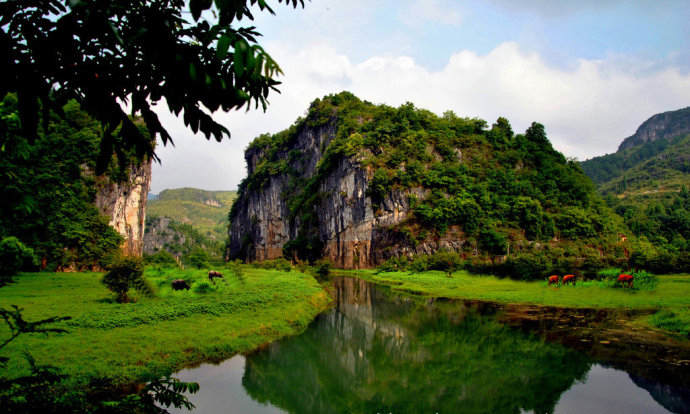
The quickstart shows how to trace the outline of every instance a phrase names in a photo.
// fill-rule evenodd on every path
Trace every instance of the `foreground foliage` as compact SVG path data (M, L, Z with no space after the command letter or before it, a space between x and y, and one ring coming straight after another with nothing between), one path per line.
M0 33L3 40L2 65L7 73L0 80L0 97L10 91L17 92L21 102L20 113L23 136L33 140L37 135L39 98L45 108L59 110L69 99L76 99L103 125L104 135L100 143L99 172L105 171L114 150L119 155L134 149L138 158L152 157L156 136L166 143L172 139L151 107L164 99L170 112L183 117L184 122L194 133L201 131L208 139L212 136L219 141L230 132L201 108L212 111L238 109L252 104L266 108L268 94L280 83L274 79L281 72L279 67L257 42L258 33L251 26L237 27L240 20L254 20L250 7L258 3L259 10L273 12L265 0L219 1L193 0L188 3L181 0L160 0L145 2L126 0L44 0L28 1L10 0L0 6ZM125 111L120 102L127 102L132 115L144 118L149 134L142 133ZM285 4L297 7L304 0L284 0ZM113 133L121 127L120 139ZM49 122L45 113L42 121Z

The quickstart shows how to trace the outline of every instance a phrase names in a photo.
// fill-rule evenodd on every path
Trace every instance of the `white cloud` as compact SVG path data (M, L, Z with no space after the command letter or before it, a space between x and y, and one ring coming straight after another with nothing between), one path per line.
M440 114L448 109L461 116L478 117L492 123L500 116L508 118L517 132L523 132L533 120L544 124L554 146L566 155L583 159L615 151L622 139L632 134L643 121L656 113L690 106L690 76L672 68L649 72L633 72L613 61L581 60L570 70L551 67L537 54L523 52L516 43L502 43L485 56L466 50L453 54L443 70L430 72L406 56L374 56L356 65L327 44L313 44L296 51L288 44L273 43L269 46L285 73L281 93L270 95L271 105L266 113L255 111L216 115L232 132L232 140L223 143L207 142L201 137L192 137L179 121L169 116L164 121L173 132L177 148L159 150L164 165L154 167L153 192L186 185L209 189L233 189L245 175L243 150L252 139L263 132L276 132L286 128L304 113L312 99L346 89L369 101L397 106L407 101Z

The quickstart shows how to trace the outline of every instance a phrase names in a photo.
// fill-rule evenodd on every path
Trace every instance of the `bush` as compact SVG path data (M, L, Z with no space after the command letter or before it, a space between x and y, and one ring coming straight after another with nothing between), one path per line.
M403 256L401 257L392 257L380 265L376 269L376 273L389 272L404 271L408 268L409 262L407 258Z
M320 260L316 263L315 268L316 275L321 279L324 279L329 276L332 265L330 261L326 260Z
M243 280L244 273L241 265L241 261L238 259L235 260L230 262L229 261L228 265L230 272L241 282L245 281Z
M144 268L142 258L133 256L127 256L116 260L113 264L109 272L103 276L102 282L110 290L116 294L116 301L120 303L124 303L128 301L127 293L130 288L134 288L145 294L148 292L152 293L152 289L148 283L144 280L143 273Z
M193 284L192 289L195 293L202 294L210 293L211 292L215 290L214 286L212 286L208 281L202 280L204 281L200 281Z
M144 260L145 264L149 265L168 266L177 267L177 262L172 254L165 250L161 250L151 255L144 255Z
M419 273L426 272L428 269L428 260L427 256L416 256L409 265L409 269L411 273Z
M205 250L197 249L184 257L186 263L197 268L197 269L208 268L210 267L208 254Z
M39 265L38 260L35 256L33 249L26 246L15 237L6 237L0 243L0 282L4 277L8 279L21 270L31 270Z
M500 271L503 275L520 280L540 280L547 276L553 267L553 265L548 258L542 255L524 254L517 254L509 257L504 264L500 267Z

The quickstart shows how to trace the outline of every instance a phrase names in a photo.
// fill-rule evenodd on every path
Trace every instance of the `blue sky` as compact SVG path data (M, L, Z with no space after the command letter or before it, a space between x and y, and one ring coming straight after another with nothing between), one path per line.
M233 189L246 174L243 152L248 143L260 133L282 131L306 111L310 101L325 94L348 90L369 101L396 106L408 101L437 113L450 109L462 116L479 117L491 123L499 116L507 116L516 131L524 131L533 120L544 124L554 146L567 156L585 159L611 152L646 119L656 113L690 106L690 25L690 5L681 1L618 1L488 0L478 1L422 0L314 0L295 10L272 0L276 16L257 12L253 24L264 35L260 42L284 69L280 94L271 95L269 111L218 113L214 117L228 126L233 136L223 143L209 142L185 129L181 122L168 114L161 118L172 133L177 147L159 147L162 165L154 165L152 191L188 186L212 190Z

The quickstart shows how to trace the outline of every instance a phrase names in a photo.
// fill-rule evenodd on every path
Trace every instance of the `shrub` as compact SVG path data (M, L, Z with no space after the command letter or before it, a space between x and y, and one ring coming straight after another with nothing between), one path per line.
M408 267L409 263L408 258L403 256L401 257L392 257L377 267L376 273L389 272L401 271L405 271Z
M331 262L327 260L320 260L316 263L315 267L315 271L317 276L321 279L325 279L330 274L330 270L332 266Z
M127 293L130 288L134 288L144 293L150 285L146 283L143 277L143 260L139 257L131 256L127 256L119 259L114 262L109 272L103 276L102 282L110 290L115 293L117 302L123 303L128 301Z
M26 246L15 237L5 237L0 243L0 282L3 277L10 278L21 270L29 270L38 266L38 259L35 257L33 249Z
M177 262L172 254L165 250L161 250L151 255L144 255L144 260L145 264L150 265L166 266L170 266L177 267Z
M416 256L411 262L409 266L409 269L411 273L419 273L426 272L428 269L428 261L427 256Z
M211 292L215 290L214 286L212 286L208 281L202 280L204 281L200 281L193 284L192 289L195 293L202 294L210 293Z
M243 282L243 277L244 275L240 260L237 259L228 263L228 266L231 273L241 282Z
M198 269L206 268L210 267L208 253L204 250L198 249L185 256L185 262L192 266L196 267Z
M500 269L501 273L509 277L521 280L540 280L547 276L547 275L553 267L553 265L548 258L542 255L526 254L517 254L509 257Z

